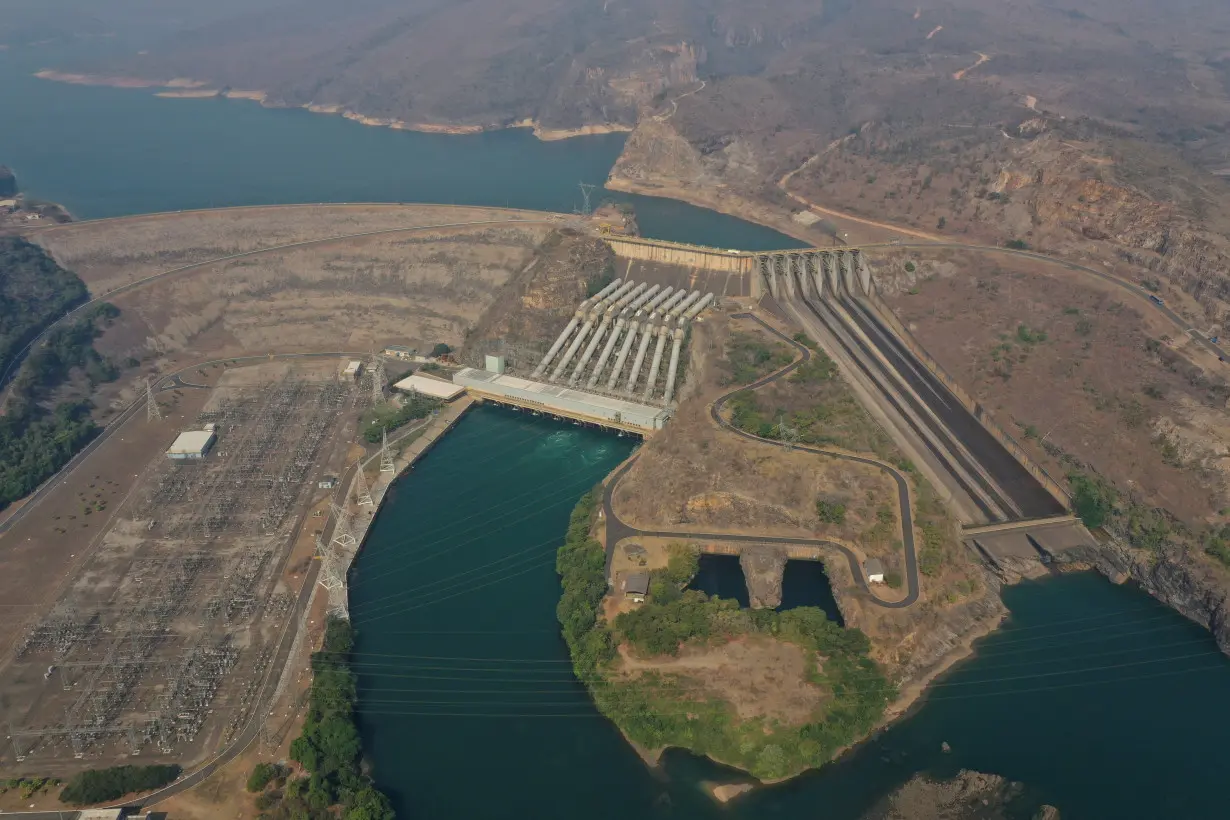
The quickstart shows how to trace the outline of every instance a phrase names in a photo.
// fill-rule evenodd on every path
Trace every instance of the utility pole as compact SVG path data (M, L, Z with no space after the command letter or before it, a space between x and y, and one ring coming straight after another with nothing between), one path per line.
M156 400L153 388L153 384L147 376L146 381L147 407L147 422L161 420L162 416L161 411Z
M380 464L380 472L395 472L395 467L392 454L388 447L387 432L387 428L382 429L382 440Z

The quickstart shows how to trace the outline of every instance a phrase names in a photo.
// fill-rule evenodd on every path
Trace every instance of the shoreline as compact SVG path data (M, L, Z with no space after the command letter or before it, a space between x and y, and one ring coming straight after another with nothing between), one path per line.
M631 132L634 127L617 123L589 124L570 129L546 128L533 118L526 118L507 124L485 125L464 125L441 123L414 123L394 118L384 118L367 115L340 104L319 104L287 105L270 102L268 92L259 90L212 87L209 83L189 78L175 78L166 82L126 76L63 72L44 68L32 75L40 79L69 84L134 89L158 89L153 96L174 99L208 99L221 98L253 101L266 108L302 109L313 113L337 116L368 126L432 134L467 135L514 129L530 129L534 137L544 142L558 141L579 137Z

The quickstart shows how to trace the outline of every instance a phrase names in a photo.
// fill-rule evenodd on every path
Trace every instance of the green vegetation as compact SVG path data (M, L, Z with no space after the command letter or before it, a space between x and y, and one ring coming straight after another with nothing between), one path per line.
M57 778L43 778L28 777L24 778L17 778L0 781L0 795L6 794L10 791L19 791L22 800L27 800L44 790L49 790L54 787L60 785L61 781Z
M308 775L285 782L285 791L263 792L257 799L262 818L269 820L346 820L394 820L394 813L387 796L376 789L361 767L361 743L354 713L357 696L355 673L348 667L355 633L348 621L330 617L327 623L322 649L312 656L313 677L308 710L301 733L291 744L290 756L304 767ZM286 776L281 767L262 768L258 765L247 782L250 791L262 791ZM340 816L334 807L341 805Z
M63 401L49 410L41 405L77 373L83 373L90 388L118 377L120 370L93 350L93 341L101 332L100 325L109 325L120 312L115 307L104 303L95 307L70 324L55 329L26 359L12 383L10 400L5 414L0 417L0 509L30 493L68 461L98 433L98 427L89 416L90 404L86 400Z
M83 282L74 274L62 268L38 246L18 237L0 237L0 373L6 372L20 350L53 322L88 298L88 292Z
M906 261L904 265L904 270L908 273L912 273L916 271L916 266L914 262L910 261Z
M814 351L819 349L818 344L803 332L799 331L794 334L793 339L795 341Z
M1074 512L1088 528L1093 529L1103 526L1113 511L1118 495L1110 484L1095 477L1088 476L1074 471L1069 477Z
M792 383L814 383L830 381L837 377L838 371L836 363L824 352L816 350L809 361L804 362L794 370L789 379Z
M1024 324L1019 324L1016 331L1016 339L1023 344L1030 345L1047 341L1047 335L1045 331L1030 328Z
M401 406L397 407L392 402L384 402L369 409L361 417L360 424L365 440L371 443L378 443L382 440L383 430L393 431L415 420L425 418L441 406L441 401L415 393L405 397Z
M1018 250L1029 250L1029 245L1023 240L1017 239L1007 240L1005 244L1007 248Z
M60 801L71 804L82 805L113 801L133 793L152 791L175 781L183 771L179 765L157 765L143 766L125 765L103 769L86 770L73 777L61 792Z
M565 542L559 549L556 562L564 591L556 612L578 676L586 684L600 711L637 743L649 749L676 745L739 767L762 779L786 777L827 762L838 750L863 737L873 728L895 691L868 655L869 641L861 631L844 628L828 620L822 610L804 607L782 613L766 610L740 610L734 602L712 598L696 591L680 591L695 570L696 555L682 548L673 548L668 567L651 573L651 601L618 617L612 627L597 616L605 588L603 548L588 534L601 491L595 490L581 499L572 514ZM761 719L739 720L729 704L706 694L692 679L648 673L631 682L605 673L621 641L641 653L672 654L688 642L725 641L744 635L763 635L798 645L808 654L807 680L832 694L803 725L786 726Z
M822 523L837 524L844 524L846 516L847 509L845 504L837 501L831 501L824 499L817 499L815 506L818 518Z
M722 384L729 385L750 383L789 364L793 359L790 350L781 344L773 342L767 343L756 335L736 331L732 332L728 341L725 361L720 364L729 371Z
M938 576L942 570L944 559L944 548L949 536L943 530L936 522L921 522L918 527L922 536L922 542L919 546L918 559L919 570L922 574L932 577Z
M283 785L290 772L288 768L279 764L262 762L256 764L247 782L246 787L249 792L262 792L271 782L279 787Z

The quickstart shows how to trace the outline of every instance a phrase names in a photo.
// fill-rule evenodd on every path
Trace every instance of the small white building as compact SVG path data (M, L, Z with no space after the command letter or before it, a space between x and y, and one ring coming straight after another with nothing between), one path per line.
M343 377L347 378L353 381L357 381L362 371L362 362L358 360L350 360L343 371Z
M485 356L485 371L503 375L506 371L506 365L505 358L501 356L489 354Z
M318 481L318 488L327 490L336 488L339 479L333 476L326 476Z
M451 382L414 374L394 384L394 389L405 393L417 393L447 402L456 398L465 392L465 387Z
M864 570L869 583L884 583L884 570L882 562L876 558L868 558L864 563Z
M213 431L205 430L193 430L180 433L166 453L167 457L174 460L199 460L204 458L216 441L216 435Z

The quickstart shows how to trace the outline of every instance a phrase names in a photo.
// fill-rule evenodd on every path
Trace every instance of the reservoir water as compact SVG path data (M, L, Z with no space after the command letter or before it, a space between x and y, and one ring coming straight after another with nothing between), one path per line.
M70 62L78 50L17 47L0 51L0 163L12 166L22 187L32 195L63 204L79 219L223 206L323 202L427 202L571 212L584 204L578 183L597 185L592 204L608 199L634 204L642 233L658 238L754 250L800 246L798 241L751 223L670 200L600 190L626 138L618 134L542 143L525 128L458 136L391 130L297 109L267 109L245 100L157 98L151 90L70 85L34 78L32 72Z
M1211 820L1230 816L1222 790L1230 731L1230 666L1205 632L1138 591L1086 573L1021 584L1003 592L1012 616L998 632L978 644L977 655L936 684L918 711L826 768L791 782L757 791L721 809L702 792L700 782L724 775L716 766L682 753L667 753L661 770L649 770L574 684L553 615L559 590L551 563L573 502L630 452L630 440L484 408L464 419L396 489L383 510L356 569L353 609L359 628L362 721L377 779L393 793L405 817L432 820L500 818L775 818L800 820L856 818L876 798L916 772L972 768L1022 780L1071 819ZM82 217L258 202L435 200L569 210L578 204L577 181L601 182L620 147L618 136L541 144L522 131L451 138L389 131L298 111L269 111L241 101L164 100L143 91L75 87L33 80L28 72L57 62L53 52L17 48L0 52L0 161L14 166L29 192L65 203ZM658 200L636 199L641 225L652 235L722 246L765 247L783 243L781 235L719 215Z

